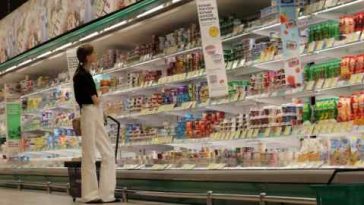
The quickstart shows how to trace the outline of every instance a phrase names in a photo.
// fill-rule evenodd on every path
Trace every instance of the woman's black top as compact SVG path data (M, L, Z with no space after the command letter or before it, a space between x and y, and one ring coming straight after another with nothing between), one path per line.
M79 67L76 71L74 76L73 78L75 98L80 107L82 108L82 105L86 105L93 104L92 97L92 96L96 95L97 97L97 92L95 83L91 74L83 68Z

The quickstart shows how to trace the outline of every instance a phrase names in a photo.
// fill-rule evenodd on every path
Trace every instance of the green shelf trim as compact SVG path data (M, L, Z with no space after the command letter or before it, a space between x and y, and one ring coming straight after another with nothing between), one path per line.
M78 40L94 32L100 31L129 17L140 13L161 4L165 2L164 0L143 0L119 11L110 14L100 18L73 30L60 36L50 40L40 45L22 53L0 64L0 71L3 71L22 62L36 57L51 50L53 50L64 45Z

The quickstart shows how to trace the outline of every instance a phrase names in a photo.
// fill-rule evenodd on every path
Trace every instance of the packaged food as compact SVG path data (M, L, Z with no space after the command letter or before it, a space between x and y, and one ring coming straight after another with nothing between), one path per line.
M350 101L351 103L351 98L349 97L345 97L341 96L339 99L337 107L338 111L338 121L341 122L349 121L351 118L352 117L351 106Z
M342 58L340 70L340 74L341 78L346 79L350 78L351 74L350 67L350 57L348 56L346 56Z

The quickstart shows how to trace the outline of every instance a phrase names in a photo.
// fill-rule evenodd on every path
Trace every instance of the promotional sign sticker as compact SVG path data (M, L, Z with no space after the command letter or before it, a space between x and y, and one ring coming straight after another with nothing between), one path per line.
M228 85L226 72L225 67L223 48L221 38L220 30L219 19L216 0L196 0L197 5L200 27L201 28L202 44L203 51L206 68L206 73L208 82L209 92L209 96L212 98L223 97L228 95Z

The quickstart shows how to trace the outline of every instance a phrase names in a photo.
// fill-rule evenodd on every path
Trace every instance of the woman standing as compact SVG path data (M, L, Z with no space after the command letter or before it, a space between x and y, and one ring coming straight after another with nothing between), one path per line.
M119 199L115 199L114 194L116 183L116 166L111 143L104 126L103 113L100 105L100 101L96 89L95 83L91 74L90 75L91 65L96 62L96 57L93 46L89 45L83 45L77 49L77 57L79 61L79 65L74 75L73 79L75 96L76 100L80 107L81 111L82 152L82 164L81 168L82 178L82 198L85 203L104 203L121 201ZM98 185L96 172L96 149L98 150L101 156L101 161L100 180Z

